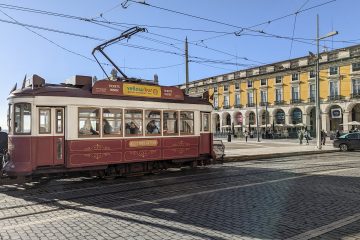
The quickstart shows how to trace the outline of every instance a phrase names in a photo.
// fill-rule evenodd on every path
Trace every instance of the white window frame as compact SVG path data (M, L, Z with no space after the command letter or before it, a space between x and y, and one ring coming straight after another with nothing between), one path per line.
M329 85L328 87L329 91L329 95L327 96L331 97L338 96L340 95L340 90L339 81L337 80L329 80ZM335 95L331 95L331 83L334 83L336 86L337 90L337 94Z

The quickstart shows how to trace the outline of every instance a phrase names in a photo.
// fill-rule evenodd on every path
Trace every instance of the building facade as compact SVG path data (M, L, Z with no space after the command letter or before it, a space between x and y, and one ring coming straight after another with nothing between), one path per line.
M296 135L296 131L300 128L306 128L314 135L316 126L315 105L315 83L316 73L315 66L316 60L310 56L303 57L252 68L194 81L189 84L189 94L193 96L201 96L205 91L214 107L212 115L212 127L214 132L218 133L231 132L239 136L245 131L255 131L258 124L262 133L269 132L279 136L286 136ZM337 131L348 131L355 126L347 124L352 121L360 121L360 45L320 53L320 88L322 128L329 133ZM186 85L181 85L180 88L184 89Z

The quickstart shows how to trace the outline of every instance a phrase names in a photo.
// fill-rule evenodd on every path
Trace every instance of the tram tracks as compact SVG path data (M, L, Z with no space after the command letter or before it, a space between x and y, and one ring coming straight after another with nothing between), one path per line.
M27 204L14 206L19 212L19 208L23 208L28 209L33 208L31 212L18 215L11 214L0 218L0 222L10 218L19 218L37 214L35 215L75 208L81 206L111 207L111 205L119 201L126 205L134 205L134 202L144 203L145 202L151 203L154 199L149 199L149 197L163 198L163 196L170 197L176 197L176 193L189 194L200 191L204 191L207 189L214 189L221 188L221 186L238 186L250 184L256 184L256 182L242 181L243 180L233 182L231 178L229 181L217 183L219 182L208 184L199 184L193 187L178 188L158 191L152 186L131 189L124 191L119 190L111 191L101 191L94 194L88 194L64 198L54 197L49 199L43 198L38 198L36 203L31 205ZM314 170L312 171L303 172L303 175L320 173L325 171L324 169L315 170L313 166L311 167L306 167ZM328 171L334 171L356 169L359 167L352 167L348 166L343 168L325 169ZM158 189L162 187L179 185L184 186L183 182L156 186ZM37 211L34 207L38 205L45 206L50 209L43 211ZM276 181L279 179L275 178L273 179L267 179L267 181ZM10 209L1 209L2 212L12 210ZM210 179L203 179L201 181L207 181ZM141 195L136 193L141 190ZM130 194L124 197L124 193ZM131 194L133 191L135 194Z
M119 190L119 192L123 192L139 190L151 189L157 187L165 187L174 185L179 184L181 185L194 182L194 177L197 182L207 182L212 180L215 181L223 179L241 177L256 175L281 171L300 171L305 170L309 168L313 170L316 165L312 165L308 167L293 168L271 169L262 170L262 168L249 172L237 174L228 174L221 176L217 176L203 179L202 177L210 175L223 174L217 171L208 173L199 173L181 176L160 178L156 179L151 179L139 181L131 182L123 182L112 184L106 184L104 185L102 181L98 185L86 187L79 185L75 188L71 188L67 190L59 191L54 191L52 192L46 189L35 189L35 192L23 195L27 191L16 192L12 192L16 194L7 193L6 195L10 196L11 199L16 198L20 198L24 200L31 201L34 199L43 199L56 197L59 198L64 197L65 194L70 194L75 193L79 194L82 192L87 192L93 190L95 190L118 187L116 188L122 188L140 184L150 184L152 183L157 185L151 185L139 188L139 187L132 188L128 189ZM182 179L185 178L186 180L178 182L170 183L163 184L159 185L159 182L169 180L175 181L174 180ZM342 164L338 165L330 164L329 165L319 164L319 167L341 167ZM348 162L345 167L352 165ZM3 203L5 199L0 199ZM117 193L118 189L117 191L109 193ZM353 165L357 165L354 162ZM92 194L88 195L92 197ZM1 210L5 208L0 208ZM15 205L15 207L19 205Z

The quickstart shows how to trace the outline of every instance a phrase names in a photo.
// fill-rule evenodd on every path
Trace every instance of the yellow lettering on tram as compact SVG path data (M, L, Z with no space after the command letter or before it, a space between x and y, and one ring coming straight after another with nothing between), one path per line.
M133 148L140 147L153 147L158 146L158 140L133 140L129 142L129 147L135 147Z
M128 83L124 83L123 86L123 94L126 95L131 96L148 97L157 98L161 98L161 87L157 86L147 86L136 84Z

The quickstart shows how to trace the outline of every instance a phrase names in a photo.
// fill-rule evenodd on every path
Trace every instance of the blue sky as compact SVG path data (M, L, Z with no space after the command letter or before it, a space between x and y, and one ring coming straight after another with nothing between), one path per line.
M156 73L161 85L175 85L185 82L184 47L184 40L187 36L189 41L190 69L190 81L238 70L265 63L275 62L306 55L310 51L315 51L316 47L311 39L316 37L316 14L320 14L320 33L325 34L333 30L340 31L338 35L326 42L322 42L328 49L344 47L360 43L360 28L356 27L360 2L356 0L338 0L310 10L306 9L332 0L228 0L224 1L216 0L145 0L150 6L129 2L126 10L120 6L121 1L114 0L102 1L88 0L38 1L0 0L0 20L13 21L9 16L19 22L100 39L109 39L117 36L128 27L134 26L128 24L147 25L148 33L140 33L121 43L137 45L137 48L114 44L105 50L128 76L149 79ZM104 75L98 65L92 61L63 49L64 48L92 59L91 50L102 41L30 28L57 44L57 46L21 26L0 22L1 35L0 54L1 77L0 102L0 126L5 127L6 121L7 95L16 82L20 85L25 75L38 74L51 83L59 83L74 75L87 75L102 78ZM117 29L108 28L88 22L21 11L5 8L3 4L7 4L105 21L121 23L121 26L107 25ZM221 24L202 20L159 9L151 6L161 7L225 23ZM290 14L299 10L304 12L246 30L245 28ZM268 36L271 35L300 38L306 43ZM199 31L172 29L167 27L190 29ZM107 72L111 72L111 67L105 67ZM214 64L218 60L223 64ZM240 36L234 35L238 31ZM259 31L266 32L266 36Z

